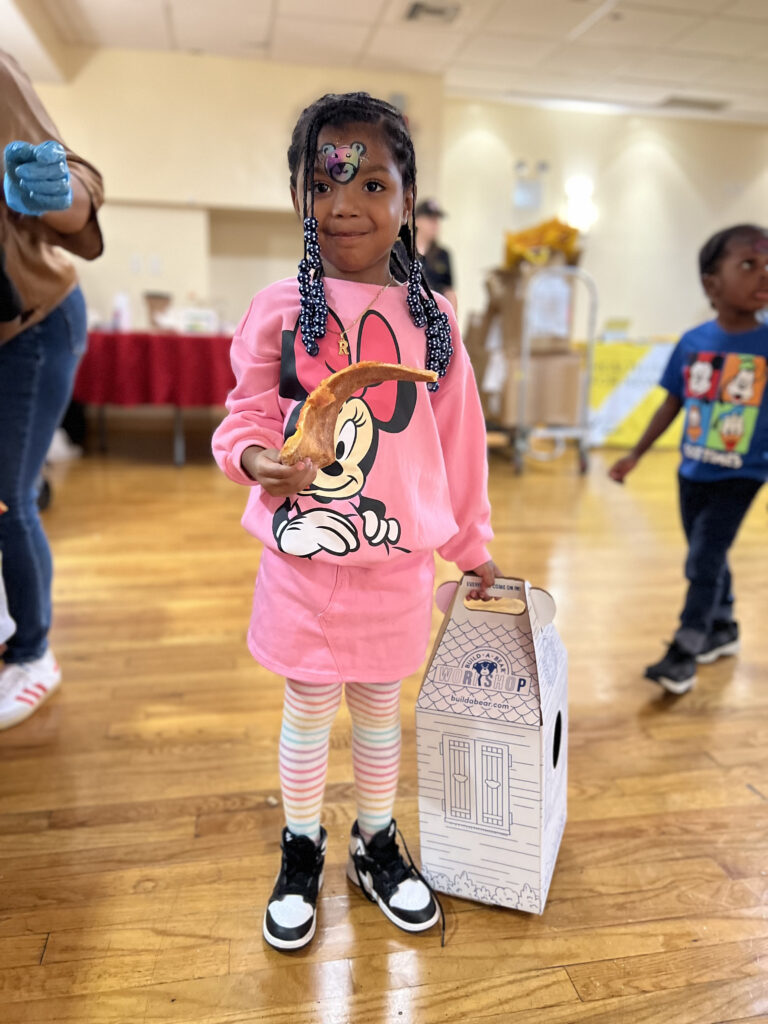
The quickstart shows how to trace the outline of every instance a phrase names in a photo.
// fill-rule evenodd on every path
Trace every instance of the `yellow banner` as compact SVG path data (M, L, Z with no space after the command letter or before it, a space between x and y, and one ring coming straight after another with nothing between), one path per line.
M647 342L637 341L600 342L595 345L593 371L590 392L590 446L628 448L636 443L656 409L666 397L666 391L657 385L674 347L674 341L660 340ZM681 414L653 447L659 449L674 449L680 445L683 418Z

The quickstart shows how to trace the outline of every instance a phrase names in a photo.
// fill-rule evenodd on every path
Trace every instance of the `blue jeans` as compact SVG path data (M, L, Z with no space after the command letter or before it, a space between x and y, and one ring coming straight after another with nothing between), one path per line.
M41 322L22 332L0 347L0 498L10 510L0 517L0 546L3 576L10 612L17 624L17 631L9 641L4 658L7 663L27 662L41 657L47 649L51 617L52 558L37 508L37 483L50 442L70 399L76 370L87 343L86 305L78 287Z
M762 485L761 481L743 477L711 482L692 481L679 475L681 517L689 546L685 569L689 585L676 638L679 644L694 655L703 650L713 622L731 622L733 605L732 580L727 557L742 522L754 498Z

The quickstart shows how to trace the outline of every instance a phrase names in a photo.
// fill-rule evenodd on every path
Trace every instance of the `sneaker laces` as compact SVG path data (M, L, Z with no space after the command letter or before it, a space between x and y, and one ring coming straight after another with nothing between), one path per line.
M319 848L309 837L299 836L283 842L283 853L284 861L283 865L284 883L280 888L282 895L295 894L303 894L317 874Z
M441 919L441 947L445 947L445 914L439 898L433 888L415 864L400 829L396 827L387 833L385 839L376 845L376 857L359 853L354 855L353 860L360 887L363 893L370 902L377 902L366 889L361 877L361 865L364 870L373 868L377 877L384 876L387 897L404 881L415 876L424 884L438 908ZM399 836L408 859L407 865L401 854L396 841L395 833Z
M444 911L440 900L436 892L421 872L416 866L411 856L405 840L399 828L397 831L404 848L409 861L411 869L426 887L437 905L441 919L441 947L445 947L445 929L446 927Z

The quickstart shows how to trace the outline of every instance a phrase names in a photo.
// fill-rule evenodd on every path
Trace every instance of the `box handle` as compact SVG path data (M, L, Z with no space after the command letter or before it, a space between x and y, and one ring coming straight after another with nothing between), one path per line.
M464 603L468 610L520 615L527 609L522 597L511 597L506 589L498 586L490 589L490 593L495 599L487 602L464 599ZM556 606L551 594L541 588L531 587L530 592L531 605L542 628L552 622L555 616ZM467 591L480 581L477 577L465 575L461 581L449 581L436 588L435 601L438 608L444 615L448 612L459 587L463 585Z

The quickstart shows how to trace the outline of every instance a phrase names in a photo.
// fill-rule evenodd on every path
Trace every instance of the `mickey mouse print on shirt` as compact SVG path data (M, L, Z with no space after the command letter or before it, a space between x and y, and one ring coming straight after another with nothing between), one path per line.
M753 354L731 353L697 352L691 358L684 370L686 415L683 444L684 455L689 458L733 469L740 469L752 442L768 373L765 357Z
M365 492L368 478L384 435L400 434L411 421L418 397L416 384L409 381L388 381L365 388L344 403L338 415L335 432L336 461L319 471L310 487L293 498L287 498L274 514L272 528L279 551L308 559L321 552L341 557L358 550L362 543L401 551L401 525L397 518L389 515L384 502ZM361 319L354 361L351 352L344 354L336 342L343 334L343 324L329 308L327 333L329 357L308 358L300 337L298 321L293 331L283 331L279 392L282 398L297 401L284 430L285 439L293 434L304 401L324 377L352 363L370 359L394 363L401 362L397 340L387 320L377 311L367 311Z

